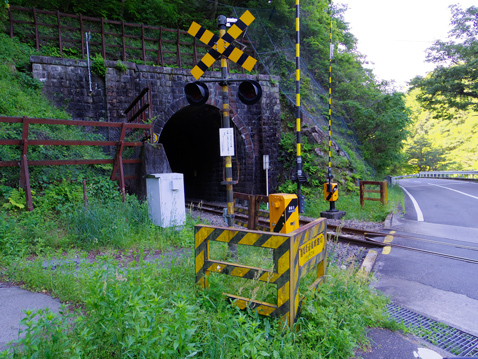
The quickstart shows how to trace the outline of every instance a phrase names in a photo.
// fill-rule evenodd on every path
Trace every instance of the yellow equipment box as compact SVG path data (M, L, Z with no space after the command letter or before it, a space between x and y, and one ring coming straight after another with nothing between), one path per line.
M269 194L270 224L271 232L282 233L289 233L298 228L299 228L299 221L298 200L296 195L292 194L278 193L280 194Z
M327 183L325 183L324 186L324 196L326 201L329 201L334 202L338 200L338 184L336 183L332 183L330 184L331 186L332 187L329 191L329 184Z

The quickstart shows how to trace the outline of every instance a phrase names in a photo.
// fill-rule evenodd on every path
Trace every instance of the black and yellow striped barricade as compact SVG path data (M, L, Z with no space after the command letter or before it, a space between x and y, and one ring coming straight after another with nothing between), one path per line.
M239 308L243 309L248 305L260 314L273 317L280 318L292 326L296 321L300 302L299 291L299 281L315 266L317 270L317 279L309 287L314 288L321 283L325 277L326 263L326 218L320 218L287 234L202 225L195 225L195 261L196 283L204 288L208 286L207 276L213 272L224 274L247 279L253 279L277 285L277 304L257 301L232 294L225 293ZM273 271L264 269L211 259L209 253L209 241L213 241L272 249L274 267Z

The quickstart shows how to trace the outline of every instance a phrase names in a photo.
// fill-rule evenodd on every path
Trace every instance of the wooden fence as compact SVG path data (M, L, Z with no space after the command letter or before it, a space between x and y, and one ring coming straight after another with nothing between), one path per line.
M8 10L10 25L10 37L18 36L21 41L28 42L38 50L44 47L55 53L60 57L67 57L86 58L86 43L85 34L91 32L91 39L89 43L90 53L99 53L104 59L128 61L140 60L145 64L167 67L190 68L196 65L201 58L208 51L207 46L199 42L192 36L183 30L116 21L79 15L14 6L10 6ZM244 73L244 69L236 64L230 65L239 69ZM248 43L247 39L239 39L241 43ZM253 53L244 48L245 52Z
M382 205L388 204L388 200L387 181L360 181L360 203L363 208L365 200L376 201L380 201ZM365 193L373 193L380 194L380 198L370 197L365 197ZM379 190L366 188L366 186L370 187L371 186L379 186Z

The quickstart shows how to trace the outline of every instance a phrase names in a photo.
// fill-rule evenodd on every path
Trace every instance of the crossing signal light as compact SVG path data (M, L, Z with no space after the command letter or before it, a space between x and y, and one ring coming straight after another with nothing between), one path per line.
M208 101L209 95L209 91L207 85L203 82L197 81L192 83L188 83L185 87L185 93L187 100L190 105L198 107L204 105ZM251 80L241 81L238 91L238 96L241 102L247 105L252 105L256 103L261 99L262 95L262 89L260 85L257 81Z
M247 80L242 82L239 86L238 95L240 101L247 105L252 105L256 103L261 99L262 95L262 89L260 85L257 81L251 80Z
M209 96L209 91L205 83L198 81L192 83L188 83L185 87L185 92L187 100L191 106L200 106L204 105L207 101Z

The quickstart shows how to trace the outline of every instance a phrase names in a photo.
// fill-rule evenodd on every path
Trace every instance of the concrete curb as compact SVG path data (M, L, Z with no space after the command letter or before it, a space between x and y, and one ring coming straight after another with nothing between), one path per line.
M376 259L378 256L378 252L374 250L369 250L360 268L360 271L367 273L369 273L371 272Z
M371 272L374 264L378 256L378 252L375 250L369 250L361 265L360 270L364 272L369 273ZM394 214L393 212L388 214L384 222L384 229L390 230L392 227L394 219ZM384 234L384 238L385 236L387 234Z
M384 229L390 229L392 228L392 224L393 222L394 216L393 212L388 214L384 222Z

